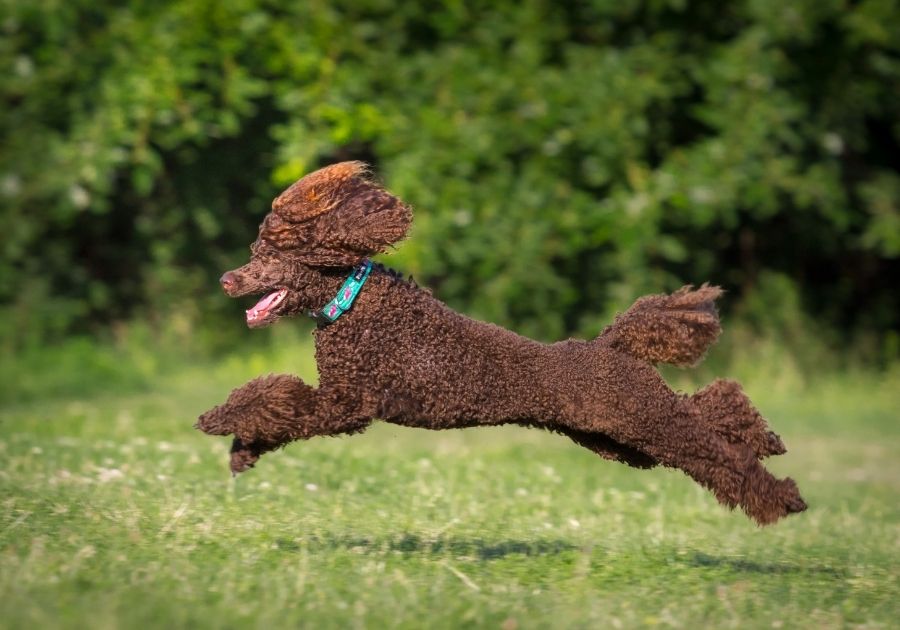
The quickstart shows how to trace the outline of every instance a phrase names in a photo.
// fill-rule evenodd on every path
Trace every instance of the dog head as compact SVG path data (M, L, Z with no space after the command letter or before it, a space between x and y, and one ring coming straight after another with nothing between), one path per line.
M251 247L250 263L226 273L219 279L227 295L234 297L255 294L265 294L247 313L247 326L260 327L274 323L278 318L321 306L321 284L324 277L345 276L348 270L369 256L382 252L405 236L412 221L411 209L372 180L365 164L353 161L334 164L309 174L292 185L274 200L271 211L260 226L258 237Z

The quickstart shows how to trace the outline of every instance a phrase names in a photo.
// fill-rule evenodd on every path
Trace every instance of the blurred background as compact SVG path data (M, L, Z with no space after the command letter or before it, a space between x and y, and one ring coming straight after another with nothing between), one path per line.
M546 341L570 335L592 337L636 296L709 281L725 286L725 334L717 359L792 363L800 373L857 366L879 370L895 365L900 353L900 12L893 0L611 1L394 2L386 0L105 2L97 0L5 1L2 5L0 48L0 346L5 400L141 383L183 360L214 360L245 347L302 344L310 324L296 321L249 334L242 319L243 301L224 298L216 278L242 262L273 197L296 179L324 164L347 159L365 159L390 189L415 207L414 230L386 263L412 275L456 309Z

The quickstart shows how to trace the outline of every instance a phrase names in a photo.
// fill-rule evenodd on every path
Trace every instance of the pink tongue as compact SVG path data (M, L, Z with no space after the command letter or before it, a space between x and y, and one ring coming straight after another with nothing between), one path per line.
M250 311L262 311L268 308L275 299L279 295L280 291L275 291L260 299L254 306Z

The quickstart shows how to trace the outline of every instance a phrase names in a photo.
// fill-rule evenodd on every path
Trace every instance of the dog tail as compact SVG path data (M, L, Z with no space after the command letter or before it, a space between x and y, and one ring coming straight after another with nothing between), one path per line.
M718 315L714 302L724 291L719 287L705 284L695 290L690 284L671 294L663 294L641 297L624 313L617 316L612 324L603 331L601 337L608 340L612 346L650 363L666 363L678 366L690 366L699 362L711 345L715 342L721 331Z

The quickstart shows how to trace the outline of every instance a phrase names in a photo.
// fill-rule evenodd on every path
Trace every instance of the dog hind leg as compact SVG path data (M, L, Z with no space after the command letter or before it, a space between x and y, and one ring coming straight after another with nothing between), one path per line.
M612 415L607 412L602 421L594 424L595 428L615 440L651 457L661 465L680 469L702 486L710 490L721 504L731 507L740 506L747 515L763 526L790 514L805 510L806 506L793 480L776 478L762 466L753 449L743 442L731 443L716 431L704 419L700 408L688 398L673 393L654 369L648 366L644 369L620 370L621 379L617 386L626 391L644 391L643 398L619 397L616 413Z
M786 449L780 437L769 429L765 420L758 412L737 382L723 379L718 379L691 396L689 400L699 408L704 420L720 435L732 444L746 444L752 449L758 459L785 453Z
M568 437L577 444L604 458L623 463L636 468L649 469L654 467L659 463L648 455L634 448L618 442L603 433L594 433L577 430L562 426L555 426L551 429Z
M647 429L637 447L666 466L679 468L699 483L713 492L719 502L730 507L740 506L745 513L761 525L770 524L789 514L804 511L807 507L800 495L795 482L791 478L777 479L762 466L752 449L747 445L730 443L702 421L697 410L680 410L680 413L669 414L664 423L657 422Z

